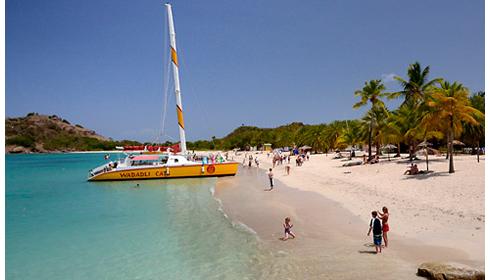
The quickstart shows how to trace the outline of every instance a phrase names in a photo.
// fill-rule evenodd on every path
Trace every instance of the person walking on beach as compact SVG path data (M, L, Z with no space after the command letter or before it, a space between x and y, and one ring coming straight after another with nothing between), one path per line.
M259 167L259 162L258 157L255 157L255 163L257 167L258 169Z
M272 190L274 186L274 182L273 177L274 175L272 171L272 168L269 168L268 176L270 183L270 190Z
M382 227L381 222L378 218L378 212L376 211L372 211L372 218L370 222L370 226L369 230L367 234L369 236L372 230L373 234L373 242L375 246L376 249L376 253L381 253L382 232Z
M285 169L288 176L290 174L290 170L291 166L290 167L289 161L286 165Z
M388 210L386 206L385 205L382 209L383 212L382 213L378 211L379 218L382 219L382 231L385 248L388 247L388 242L387 233L389 230L389 226L388 221L389 215Z
M291 229L293 226L289 217L286 217L283 225L284 229L284 237L281 239L284 241L288 239L289 237L290 235L294 240L295 236L291 230Z

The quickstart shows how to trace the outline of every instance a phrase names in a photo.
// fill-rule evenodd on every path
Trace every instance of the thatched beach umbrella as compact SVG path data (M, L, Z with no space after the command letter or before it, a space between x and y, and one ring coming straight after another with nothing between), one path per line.
M301 149L304 153L312 149L312 147L305 145L301 147L300 146L300 151Z
M390 162L390 150L393 150L397 148L397 146L390 144L388 144L384 146L383 149L386 149L388 152L388 159Z
M427 171L429 171L429 167L428 154L428 146L432 146L432 144L428 142L425 139L423 142L417 145L417 146L422 147L425 149L426 159L426 167Z
M465 146L466 145L462 142L458 140L453 140L453 145L461 146Z
M453 140L452 143L453 146L464 146L466 145L462 142L458 140Z
M424 141L422 142L416 146L421 147L423 147L424 148L428 146L432 146L432 144L430 142Z

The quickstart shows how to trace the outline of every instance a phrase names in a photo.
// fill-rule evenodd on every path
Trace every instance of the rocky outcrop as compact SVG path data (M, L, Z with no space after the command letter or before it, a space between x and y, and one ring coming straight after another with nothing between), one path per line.
M30 153L31 151L30 149L22 146L11 145L7 145L6 148L6 152L9 153Z
M427 279L440 280L481 280L485 279L484 271L472 268L466 265L457 263L447 263L427 262L429 263L424 263L419 266L417 274L419 276L426 277Z
M70 122L55 115L48 116L35 113L29 113L26 117L8 118L5 121L6 153L28 153L33 152L38 153L83 150L90 150L108 148L112 147L111 139L99 135L92 130L87 129L80 125L72 125Z

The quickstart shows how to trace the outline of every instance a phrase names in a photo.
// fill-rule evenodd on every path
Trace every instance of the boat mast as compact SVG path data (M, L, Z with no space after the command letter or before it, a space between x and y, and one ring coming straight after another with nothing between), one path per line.
M171 6L168 2L165 5L167 9L168 17L168 21L170 40L170 47L172 64L174 80L175 94L176 96L177 116L179 128L180 140L180 145L181 153L184 154L186 153L186 143L184 126L184 122L181 97L180 88L179 74L178 69L178 63L176 43L176 36L174 28L173 16Z

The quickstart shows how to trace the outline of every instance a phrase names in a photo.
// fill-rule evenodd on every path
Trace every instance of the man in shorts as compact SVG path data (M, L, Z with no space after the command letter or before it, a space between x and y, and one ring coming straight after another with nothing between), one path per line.
M269 168L269 172L267 174L269 179L270 185L270 189L268 190L272 190L274 186L274 178L273 180L274 175L272 171L272 168Z
M370 226L369 230L367 234L369 236L372 230L373 234L373 242L375 246L376 249L376 253L381 253L382 232L382 225L380 220L378 219L378 215L377 211L372 211L372 218L370 222Z

